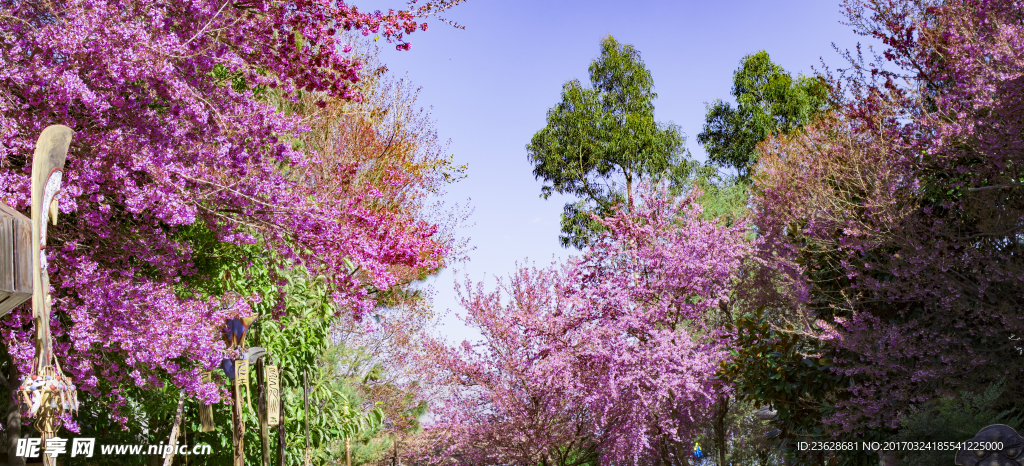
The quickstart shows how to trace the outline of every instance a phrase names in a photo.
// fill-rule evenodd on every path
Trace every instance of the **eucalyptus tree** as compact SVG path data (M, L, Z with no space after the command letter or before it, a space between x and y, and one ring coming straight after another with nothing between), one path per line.
M611 35L601 40L601 54L589 66L590 88L574 78L563 85L562 102L548 110L546 126L535 134L527 146L528 158L534 167L533 174L544 181L541 197L547 199L554 193L576 196L579 201L566 203L562 217L560 241L563 247L583 248L590 244L602 228L590 215L607 216L616 203L624 202L628 210L632 210L634 189L641 181L671 176L675 179L688 172L684 136L677 125L655 122L653 101L656 97L651 74L642 61L639 52L630 45L618 43Z
M697 138L707 151L709 162L713 165L735 169L740 180L747 180L751 169L756 160L756 145L772 134L787 133L804 125L816 115L828 108L830 89L823 79L816 77L799 76L794 78L780 66L772 62L767 52L762 51L742 58L738 69L734 72L732 94L737 103L736 107L717 98L708 108L704 128Z

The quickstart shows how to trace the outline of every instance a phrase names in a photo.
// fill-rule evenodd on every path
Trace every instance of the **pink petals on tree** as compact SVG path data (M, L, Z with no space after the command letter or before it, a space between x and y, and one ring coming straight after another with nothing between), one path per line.
M259 243L276 256L327 277L335 286L339 308L360 317L377 304L371 291L398 283L393 265L436 270L446 247L431 237L437 228L421 223L410 229L393 214L364 208L364 200L374 198L374 191L339 200L288 173L319 159L292 142L307 129L298 116L279 112L271 102L271 88L282 99L295 101L300 91L315 91L336 99L352 98L361 67L343 48L341 30L362 29L404 44L404 35L422 27L415 19L449 3L435 2L411 12L365 14L341 2L319 0L226 2L219 0L151 0L125 3L90 0L72 0L53 3L3 2L0 6L0 116L0 199L21 209L29 203L28 156L40 129L57 121L76 130L59 207L66 221L49 231L56 348L70 375L84 391L118 397L119 384L161 385L167 378L193 395L212 402L220 396L214 385L198 383L200 371L212 369L221 358L223 321L252 313L244 298L226 305L188 288L187 281L199 276L203 252L187 229L198 225L212 232L212 241L236 244ZM23 310L3 320L0 333L24 371L32 355Z
M681 201L670 199L665 192L643 191L632 213L622 208L601 222L609 229L580 260L546 269L523 268L497 290L487 293L479 284L464 297L468 324L480 329L486 339L478 348L463 342L462 348L447 348L436 342L437 359L454 388L450 399L440 408L432 431L443 448L433 452L439 458L458 452L465 464L498 463L530 464L574 458L580 463L598 457L617 464L640 464L671 449L689 454L696 428L725 387L714 380L718 362L724 357L728 338L711 323L728 297L740 264L752 249L744 237L746 226L724 227L701 218L697 191Z
M794 318L827 319L836 331L818 335L840 354L833 369L852 382L837 389L839 411L831 420L837 431L852 433L898 428L900 416L908 407L941 397L958 396L961 390L980 392L1012 371L1020 356L1011 338L1024 333L1024 268L1020 259L1024 214L1024 138L1024 47L1024 12L1019 1L955 0L940 2L850 0L846 2L849 21L861 33L882 40L887 47L874 65L850 72L846 79L832 81L846 93L836 113L808 127L806 134L770 139L761 145L761 161L755 179L756 224L780 276L789 277L788 300L774 302L805 313ZM1020 392L1020 381L1009 376L1007 394Z

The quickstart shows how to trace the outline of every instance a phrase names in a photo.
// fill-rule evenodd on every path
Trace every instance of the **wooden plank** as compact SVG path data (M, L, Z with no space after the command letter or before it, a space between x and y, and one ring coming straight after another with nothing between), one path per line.
M7 205L0 202L0 317L4 316L16 307L29 299L32 293L31 230L31 222L29 218Z
M278 435L278 466L286 466L286 460L285 451L287 442L286 439L286 407L284 403L279 403L280 409L280 413L278 427L277 431ZM278 368L279 381L284 375L284 366Z
M11 254L12 271L11 278L10 292L0 304L0 317L4 316L16 307L32 297L32 258L31 223L27 217L0 203L0 211L11 220L11 243L7 243L5 239L0 239L3 249Z
M239 386L245 390L246 398L246 406L247 408L251 407L249 392L249 364L248 360L235 360L235 369L236 381Z
M14 292L14 250L15 246L13 232L13 227L14 217L7 212L0 211L0 291Z
M185 392L181 389L179 396L179 400L168 444L171 448L171 452L169 454L165 454L165 459L162 466L172 466L179 435L179 430L184 411Z
M270 435L270 427L267 422L266 401L266 357L257 360L256 369L256 377L258 398L257 407L258 419L260 427L260 435L262 458L261 466L271 466Z
M20 219L16 218L13 226L15 243L14 248L14 291L18 293L25 293L31 296L33 292L33 259L32 255L33 247L31 221L27 218Z
M31 296L31 294L15 294L3 292L4 296L3 301L0 301L0 318L12 311L17 306L28 300Z
M0 291L3 291L3 299L0 303L0 318L30 298L32 293L31 260L31 226L29 218L7 205L0 203Z
M232 439L233 447L233 466L245 466L244 440L245 434L245 425L243 416L242 397L239 372L243 366L247 369L248 365L246 361L242 360L235 360L236 377L233 382L233 401L232 405L233 435Z
M29 218L17 210L1 202L0 203L0 211L8 215L13 218L23 219L27 219Z
M9 221L11 242L9 244L6 238L1 240L0 247L4 249L0 254L4 255L11 254L13 287L9 289L0 285L0 289L32 294L32 253L31 220L26 216L6 204L0 203L0 217L4 217L4 227L5 232ZM8 282L4 281L0 283L4 285Z

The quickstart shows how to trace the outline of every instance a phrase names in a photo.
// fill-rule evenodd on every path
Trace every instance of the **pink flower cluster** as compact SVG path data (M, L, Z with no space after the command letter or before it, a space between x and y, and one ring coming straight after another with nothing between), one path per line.
M118 397L121 384L160 385L164 379L211 403L222 396L213 384L200 384L198 372L216 367L223 344L220 330L226 319L252 313L243 298L226 306L197 294L184 284L197 273L197 251L181 228L202 224L222 242L263 245L274 254L331 279L340 309L360 317L376 305L371 289L386 289L398 282L393 265L436 270L446 250L433 236L437 227L364 207L374 196L373 191L341 200L289 175L291 169L319 161L316 154L294 149L290 140L305 130L298 117L280 113L266 98L266 90L276 88L288 99L300 91L326 92L338 98L354 97L350 84L358 79L360 65L339 42L339 30L362 29L399 41L418 27L413 13L362 14L353 6L328 0L271 1L159 0L124 2L70 0L59 2L0 1L0 200L19 209L28 209L31 155L36 137L46 125L61 123L76 130L66 167L60 224L50 229L56 351L68 373L83 390ZM29 309L21 308L0 322L0 333L23 372L33 355ZM347 261L361 268L361 274L351 274Z

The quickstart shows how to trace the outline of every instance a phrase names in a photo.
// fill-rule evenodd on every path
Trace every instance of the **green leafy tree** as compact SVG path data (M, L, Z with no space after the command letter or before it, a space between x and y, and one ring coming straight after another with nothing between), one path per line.
M832 357L820 343L792 332L792 327L779 329L780 322L762 307L752 312L737 316L734 323L726 327L734 333L736 340L729 357L719 368L719 378L731 384L735 390L737 400L750 406L770 407L775 413L768 425L773 429L766 433L766 438L796 465L825 464L825 454L817 451L796 451L795 442L825 439L825 433L821 428L821 418L834 412L834 400L836 385L849 381L829 369L834 363ZM849 466L870 464L871 458L855 458L842 464Z
M563 84L562 102L547 111L547 126L536 133L527 146L528 158L534 166L534 176L545 181L541 196L546 199L553 193L574 195L582 200L567 203L563 212L561 242L563 247L585 248L601 229L590 215L606 216L617 202L625 202L631 210L633 187L643 179L661 178L684 179L691 167L686 158L685 140L679 126L655 122L653 80L636 49L607 36L601 42L601 54L589 67L591 87L586 89L577 79Z
M935 442L962 442L970 439L983 428L995 424L1004 424L1019 430L1024 420L1019 409L1001 409L1000 403L1005 387L1005 379L990 385L983 393L974 393L962 390L959 397L936 398L919 406L912 407L901 418L901 429L894 439L900 441ZM905 452L901 455L904 466L927 466L952 462L956 452L933 450Z
M735 168L740 179L747 180L752 166L756 161L756 145L772 134L789 132L802 126L820 112L828 108L830 92L829 87L822 78L800 76L793 78L780 66L772 62L767 52L761 51L741 58L739 69L734 72L732 94L737 103L736 107L719 99L709 106L703 131L697 136L698 141L707 149L709 163L717 166Z

